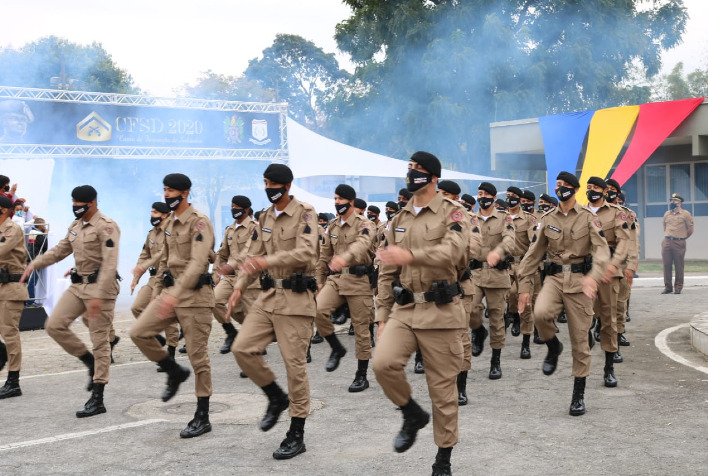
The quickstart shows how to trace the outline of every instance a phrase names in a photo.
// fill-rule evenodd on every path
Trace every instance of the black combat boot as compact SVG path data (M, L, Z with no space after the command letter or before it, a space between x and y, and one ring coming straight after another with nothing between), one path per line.
M355 378L353 382L349 387L349 392L355 393L356 392L360 392L370 387L367 378L367 373L369 360L358 360L358 369L356 373Z
M311 339L311 343L314 344L318 344L324 342L324 337L323 339L317 330L314 335Z
M499 379L502 377L502 373L500 365L501 349L492 349L492 356L490 361L490 365L489 378L493 380Z
M618 345L623 346L630 346L630 342L628 341L624 335L624 333L618 333Z
M476 357L480 355L483 351L484 346L484 342L488 335L488 332L483 325L478 328L471 331L472 351L472 355Z
M558 322L561 323L567 323L567 318L566 313L564 308L559 315L557 319Z
M579 416L585 414L584 394L586 381L586 377L575 377L574 381L574 385L571 403L569 413L572 416Z
M166 402L175 396L181 384L182 383L187 380L191 372L188 368L183 367L176 363L173 357L169 356L158 363L159 366L164 369L168 376L166 387L161 396L163 402Z
M187 427L180 432L180 438L191 438L199 436L205 433L210 432L212 428L209 419L209 401L210 397L198 397L197 408L194 418L188 423Z
M21 396L22 394L19 383L19 371L9 371L5 385L0 389L0 399L4 399L14 397Z
M520 357L522 359L530 359L531 357L530 346L530 340L531 336L526 334L524 334L522 338L522 344L521 348Z
M615 353L611 352L605 351L604 381L604 385L611 388L616 387L618 382L614 374L613 360Z
M86 403L83 409L76 412L76 418L83 418L105 413L107 412L103 402L103 396L105 384L99 383L94 383L90 399Z
M620 352L619 348L618 347L618 351L614 353L613 360L614 363L623 363L623 357Z
M450 459L452 447L448 448L439 448L435 460L435 462L432 466L432 476L452 476L451 469Z
M176 347L174 346L168 346L167 349L169 355L174 361L176 351ZM157 368L157 372L160 373L164 373L165 371L158 363Z
M289 431L286 434L286 438L282 441L280 446L273 454L273 458L279 460L292 458L306 451L306 447L304 443L304 430L305 418L296 417L292 417Z
M115 335L113 341L110 342L110 357L111 355L110 362L111 364L115 363L114 361L113 354L113 350L120 340L120 337L117 335Z
M355 333L353 326L353 323L350 323L350 326L348 331L348 335L352 336L356 334Z
M544 374L549 376L553 374L557 367L558 359L563 350L563 345L555 335L553 338L546 343L548 350L547 356L545 358L543 363L542 370Z
M458 406L464 406L468 404L468 399L466 394L466 390L468 371L461 371L457 377L458 401Z
M289 408L289 403L288 395L284 393L277 383L275 381L261 388L268 397L269 403L266 412L259 425L260 429L263 431L268 431L276 424L281 413Z
M179 353L185 354L186 353L187 353L186 343L179 349Z
M594 338L597 342L601 342L601 328L602 328L600 319L598 317L597 319L593 334Z
M544 344L544 342L539 336L537 328L534 325L534 334L533 343L539 345Z
M423 374L425 373L423 361L423 357L421 351L418 349L415 354L414 361L414 373L417 374Z
M342 346L336 335L334 333L324 338L329 343L332 350L329 358L327 362L325 370L328 372L332 372L338 368L341 358L347 353L346 349Z
M0 371L2 370L7 362L8 358L6 345L1 341L0 342Z
M226 333L226 336L223 344L218 351L222 354L226 354L231 352L231 347L236 337L238 332L231 322L227 323L221 325Z
M86 352L85 354L78 358L85 364L89 371L89 382L87 386L87 391L92 391L94 386L93 380L94 372L94 356L90 352Z
M520 328L520 315L517 311L516 313L512 313L512 320L513 320L511 328L511 333L513 337L519 336L521 331Z
M411 398L407 404L401 407L404 420L402 428L396 437L394 443L394 450L399 453L405 452L414 444L418 431L426 426L430 419L430 415L426 412Z

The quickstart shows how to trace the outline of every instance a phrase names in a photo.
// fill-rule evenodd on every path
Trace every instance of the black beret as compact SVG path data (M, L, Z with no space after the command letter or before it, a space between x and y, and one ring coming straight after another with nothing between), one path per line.
M78 186L73 189L71 194L72 198L78 202L85 203L91 202L92 200L96 199L97 195L96 190L92 186L88 185L81 185L83 186Z
M619 192L618 195L618 199L623 202L626 202L626 198L624 194L625 193Z
M0 186L3 186L10 183L10 178L4 175L0 175Z
M679 194L677 193L673 193L671 197L671 199L677 199L683 202L685 201L683 197Z
M162 201L157 201L159 202L155 202L152 204L152 208L161 213L170 213L170 209L166 203Z
M621 188L618 182L614 179L611 178L606 180L606 185L614 187L617 191L618 193L621 192Z
M165 176L163 180L163 185L168 187L179 191L183 191L191 189L192 184L190 179L186 175L179 173L173 173Z
M607 188L607 183L602 178L595 176L593 176L589 178L587 183L590 184L600 187L604 189Z
M10 209L13 208L13 203L10 198L7 197L3 195L0 195L0 208Z
M251 202L249 198L245 196L239 195L237 195L232 197L232 204L233 204L244 209L252 207L251 206Z
M496 187L492 184L488 182L483 182L479 185L478 190L482 190L494 196L498 195L497 194L497 190Z
M576 176L566 171L563 171L558 174L556 180L562 180L568 183L573 187L575 188L579 188L580 184Z
M557 198L553 197L549 197L549 198L548 202L552 203L554 206L558 206L558 202Z
M431 174L438 177L441 177L441 164L438 158L432 154L427 152L421 151L417 151L411 156L410 161L414 161L427 170Z
M399 207L397 202L392 201L388 201L385 206L387 207L385 208L390 208L396 211L398 211Z
M507 207L508 209L508 204L505 200L501 199L497 199L496 201L495 199L495 204L500 206L506 209Z
M279 184L286 184L291 183L293 179L293 175L291 169L287 165L281 164L270 164L263 173L263 177L272 181Z
M355 208L364 209L368 208L367 207L367 202L362 199L358 198L355 198L353 204Z
M461 199L468 203L472 205L476 205L476 201L475 197L474 197L469 194L463 194L461 197Z
M327 214L323 213L319 213L318 216L318 221L322 220L325 221L329 222L329 218Z
M524 190L523 193L522 197L525 199L532 201L536 201L536 197L534 193L530 190Z
M339 184L335 190L335 194L340 196L342 198L349 200L354 200L356 197L356 192L353 187L346 184Z
M523 196L523 192L520 188L512 186L507 189L507 192L510 192L515 194L519 197L522 198Z
M370 211L373 213L378 214L376 215L380 214L380 208L374 205L372 205L368 207L368 211Z
M438 189L449 193L454 195L458 195L461 193L461 189L459 185L455 182L450 180L443 180L438 182Z
M399 190L398 195L400 195L409 200L412 198L413 194L406 188L401 188L403 189Z
M258 220L261 214L261 211L257 211L254 213L254 217L257 221Z
M540 195L540 200L546 201L547 202L551 202L553 199L554 198L545 193L544 193Z

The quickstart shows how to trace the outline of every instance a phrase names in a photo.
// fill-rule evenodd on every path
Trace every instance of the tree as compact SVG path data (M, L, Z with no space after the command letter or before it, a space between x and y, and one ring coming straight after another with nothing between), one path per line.
M187 96L196 98L254 102L269 102L275 100L275 93L271 90L263 89L257 81L253 80L249 80L243 76L230 76L217 74L209 70L204 72L194 85L185 84L182 88L183 93Z
M264 50L262 58L251 59L244 75L246 79L257 81L263 88L274 92L277 101L287 101L290 116L312 129L319 130L327 119L327 111L322 105L332 100L340 87L349 79L349 74L340 68L334 54L328 54L311 42L297 35L277 34L272 45Z
M652 99L656 101L665 101L708 96L708 70L703 70L697 69L687 75L684 74L684 64L679 61L668 75L661 75L652 83Z
M337 26L335 37L341 50L349 54L358 66L356 76L367 92L356 99L357 108L331 132L337 137L354 127L363 129L357 146L403 157L420 148L435 151L445 163L483 171L488 160L489 123L571 111L611 106L618 99L646 97L646 89L622 88L631 64L638 60L651 78L659 71L661 51L677 44L684 30L687 17L682 0L657 0L642 2L601 0L468 0L344 0L352 8L352 16Z
M132 78L127 72L116 65L111 57L100 44L95 42L87 46L72 43L65 39L49 36L27 44L19 49L0 49L0 84L7 86L29 87L46 89L51 87L50 78L56 78L67 89L79 89L88 91L122 93L138 93L139 89L134 86Z

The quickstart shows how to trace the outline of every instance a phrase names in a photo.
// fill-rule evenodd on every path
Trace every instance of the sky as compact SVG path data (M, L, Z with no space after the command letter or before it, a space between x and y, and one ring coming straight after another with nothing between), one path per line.
M264 49L271 45L277 33L297 34L311 41L328 53L336 53L341 65L350 71L352 66L345 54L337 54L334 33L336 24L350 16L350 9L338 0L126 0L120 2L73 0L3 0L0 18L0 47L18 47L44 36L56 35L77 43L89 44L97 40L110 53L118 66L128 71L144 93L159 96L173 96L184 83L195 83L201 72L211 70L218 74L239 75L246 69L249 60L258 57ZM683 44L664 54L664 72L669 72L678 61L683 61L685 73L708 66L708 0L683 0L691 16Z

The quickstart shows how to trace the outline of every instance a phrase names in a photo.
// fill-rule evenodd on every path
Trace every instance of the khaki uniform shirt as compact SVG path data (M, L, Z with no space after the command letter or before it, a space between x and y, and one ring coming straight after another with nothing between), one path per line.
M254 235L254 240L249 250L248 256L264 256L268 264L268 272L273 279L291 278L293 273L305 273L312 276L315 270L318 253L319 236L316 212L311 205L291 197L291 201L277 217L273 205L260 215L260 224ZM290 290L273 288L261 292L256 304L265 311L278 314L314 317L316 313L316 305L313 292L295 293ZM258 276L241 273L234 287L243 291L249 283L253 282Z
M251 245L254 241L254 233L257 228L257 224L250 217L246 217L240 225L234 222L226 228L222 242L216 253L216 259L213 266L214 271L224 264L228 264L234 268L234 275L228 276L224 276L225 279L234 279L239 273L238 267L246 258L250 249ZM248 288L260 288L259 283L254 281Z
M502 260L508 256L513 256L513 252L516 244L515 239L515 231L512 218L505 212L501 212L495 209L486 221L478 212L479 221L478 221L482 236L483 242L481 253L483 264L483 268L474 270L475 283L478 287L495 288L510 288L511 284L508 270L501 270L494 268L490 268L486 263L487 256L492 250L500 255Z
M190 205L178 218L174 212L168 217L164 230L165 239L158 276L161 280L163 271L169 270L175 280L175 285L164 289L165 292L179 299L178 307L206 307L210 308L214 306L214 295L212 285L205 284L196 289L201 274L207 274L209 266L214 260L214 247L215 241L213 227L208 217ZM162 291L161 281L152 294Z
M141 267L146 271L151 267L159 268L162 253L162 249L164 245L165 237L163 228L165 224L171 217L169 216L158 226L153 228L148 232L145 243L143 247L136 265ZM155 286L159 278L157 274L150 277L147 285L151 287ZM135 282L140 279L134 277Z
M639 225L636 214L633 210L625 206L620 206L624 210L628 217L630 240L630 244L626 264L626 268L636 272L638 268L638 263L640 250L639 231Z
M686 210L677 208L677 209L667 211L664 215L663 220L663 228L666 236L677 238L688 238L689 230L694 226L692 214Z
M515 263L520 262L520 258L527 252L531 242L535 233L535 228L538 222L537 218L533 214L520 210L518 214L512 217L512 221L515 229L515 246L512 254L515 258Z
M632 245L629 230L629 215L619 206L604 201L602 206L595 212L602 225L602 232L607 242L609 247L614 249L611 253L610 264L614 265L617 269L616 277L624 277L623 271L626 266L627 259ZM585 206L591 211L589 205Z
M466 327L466 317L459 296L455 296L452 303L444 304L439 306L432 302L417 304L412 303L402 306L394 302L392 283L399 280L403 287L415 293L431 291L433 282L446 280L449 284L458 283L460 261L466 258L469 239L469 229L466 209L458 203L445 198L438 192L426 207L416 214L411 200L391 221L385 232L384 246L395 245L410 251L413 256L413 263L400 267L382 264L379 271L378 292L376 300L376 320L386 322L393 309L397 320L415 329L454 329Z
M69 227L66 236L55 246L42 255L38 256L33 262L35 268L40 269L60 261L73 253L77 272L83 276L88 276L99 270L97 282L89 284L77 283L70 286L69 290L80 299L89 299L94 298L110 300L115 300L119 290L117 278L118 253L120 234L120 229L113 220L98 211L85 225L82 219L74 220Z
M7 268L10 274L21 274L25 271L27 259L27 250L25 244L24 231L22 227L14 222L8 217L0 226L0 268ZM13 282L0 284L0 299L11 301L24 301L29 299L26 283Z
M329 269L328 264L334 255L340 256L347 261L349 268L360 265L368 266L372 265L372 257L375 251L376 228L374 224L364 216L353 212L344 223L338 218L330 225L325 236L324 242L321 246L315 274L318 284L324 284L327 279L333 280L336 284L340 295L372 295L371 286L367 275L357 276L353 274L343 274L339 273L328 276Z
M471 212L467 212L470 231L467 252L462 259L460 266L460 278L464 274L469 266L470 259L483 260L481 254L483 243L482 236L479 224L479 220L476 214ZM473 278L461 281L461 283L465 296L470 296L474 294L474 289Z
M546 252L548 261L563 265L582 263L585 257L592 256L593 260L592 269L587 275L599 283L610 258L609 248L605 239L601 234L602 224L595 214L577 203L565 216L559 206L543 215L538 229L530 247L517 272L520 279L519 293L532 293L532 278L536 273L539 264ZM582 273L562 272L552 277L559 277L563 280L562 287L564 293L582 293Z

